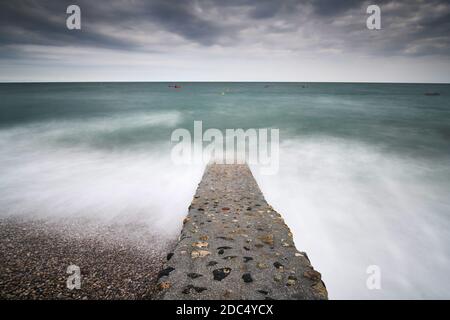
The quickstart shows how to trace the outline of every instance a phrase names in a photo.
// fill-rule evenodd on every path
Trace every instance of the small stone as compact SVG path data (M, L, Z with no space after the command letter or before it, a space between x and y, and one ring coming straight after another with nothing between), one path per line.
M198 293L202 293L200 292L204 291L208 289L204 287L198 287L191 285L189 285L183 289L182 293L185 294L190 294L192 291L193 290Z
M160 290L169 289L171 286L170 282L162 282L158 284L158 290Z
M259 269L264 269L268 268L268 265L264 263L260 263L262 262L258 263L257 263L256 267Z
M303 274L304 277L317 282L321 280L321 274L315 270L307 270L309 271L305 271Z
M222 259L226 260L231 260L236 258L238 256L227 256Z
M278 274L274 276L274 280L277 282L281 282L282 280L282 276Z
M254 281L253 280L250 273L247 273L243 274L242 278L245 283L249 283Z
M243 259L244 259L244 263L248 263L246 262L250 261L254 259L252 257L244 256Z
M217 264L217 262L215 261L211 261L206 265L209 266L213 266Z
M274 243L273 235L272 234L268 234L268 235L263 236L259 238L262 242L269 245L273 245Z
M295 255L297 257L304 257L304 255L298 252L296 252Z
M223 207L222 210L224 211L228 211L231 209L228 207Z
M277 262L274 262L273 264L275 268L279 269L283 269L284 267L281 263Z
M187 276L193 279L195 279L199 277L202 277L202 275L197 273L188 273Z
M176 270L172 267L168 267L160 271L158 275L158 279L160 279L160 278L165 276L169 276L170 273L174 270Z
M200 242L196 242L192 243L192 246L195 247L200 248L204 248L208 247L209 244L207 242L203 242L199 241Z
M326 299L328 298L328 294L324 283L322 282L324 281L320 281L312 286L312 287L315 291L315 294L321 299Z
M206 235L202 235L204 236L200 236L199 239L202 241L207 241L208 240L208 236Z
M221 281L229 275L231 271L231 268L220 268L222 269L217 269L213 270L213 274L214 280Z
M192 251L191 256L193 258L205 257L211 254L209 251L203 250L194 250L196 251Z
M287 286L291 286L295 285L295 284L297 280L297 278L293 276L289 276L286 284Z

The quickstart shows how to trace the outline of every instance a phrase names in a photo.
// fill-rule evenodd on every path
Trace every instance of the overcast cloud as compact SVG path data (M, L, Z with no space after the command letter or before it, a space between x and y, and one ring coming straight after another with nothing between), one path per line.
M142 81L175 80L200 81L204 80L245 81L391 81L414 82L450 82L450 2L445 0L371 1L335 0L257 0L209 0L120 0L97 1L87 0L5 0L0 2L0 81L127 81L131 80ZM380 5L382 14L382 30L373 31L366 28L366 9L369 4ZM66 25L66 8L71 4L80 5L82 13L82 30L67 30Z

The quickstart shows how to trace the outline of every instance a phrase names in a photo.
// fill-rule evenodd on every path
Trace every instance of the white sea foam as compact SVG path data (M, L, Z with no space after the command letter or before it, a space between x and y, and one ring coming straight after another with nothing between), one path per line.
M446 280L450 258L450 237L448 219L450 205L448 185L439 183L439 175L447 169L445 165L424 160L404 158L359 143L327 138L311 138L303 140L291 140L282 144L280 150L280 171L278 175L270 176L259 175L257 170L252 170L266 198L283 216L293 231L297 247L307 252L314 266L322 273L331 298L448 298L450 286ZM366 268L370 265L378 265L381 269L381 290L368 290L366 286Z
M34 124L0 131L0 198L1 216L28 216L40 218L58 218L81 217L95 218L106 222L113 221L140 221L148 223L152 230L166 236L172 237L181 227L182 217L187 214L187 209L203 170L202 166L173 166L170 157L170 146L163 143L155 144L147 144L145 148L103 150L87 147L83 144L71 146L58 143L59 139L77 132L77 127L80 134L90 128L98 132L133 126L137 124L149 126L171 125L177 122L178 114L167 113L143 116L139 114L132 118L108 121L108 127L103 123L107 120L88 121L85 125L77 121L72 121L66 131L62 122Z
M134 112L128 115L126 114L107 115L103 116L99 115L88 118L65 120L65 119L49 121L37 121L15 127L5 130L0 130L0 143L16 138L24 138L27 136L29 137L23 141L30 140L35 134L40 136L35 138L60 138L72 134L82 134L88 132L98 133L109 132L113 132L119 130L133 129L147 127L173 127L181 122L182 116L180 112L176 111L168 112Z

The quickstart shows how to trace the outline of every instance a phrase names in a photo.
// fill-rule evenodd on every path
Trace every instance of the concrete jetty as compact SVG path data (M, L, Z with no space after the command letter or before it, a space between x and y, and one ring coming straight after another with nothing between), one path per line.
M282 218L266 201L247 165L228 165L210 164L206 169L185 219L179 240L172 252L167 255L167 261L159 274L157 299L192 299L196 300L215 299L327 299L327 291L319 273L311 265L306 253L296 250L293 240L292 234Z

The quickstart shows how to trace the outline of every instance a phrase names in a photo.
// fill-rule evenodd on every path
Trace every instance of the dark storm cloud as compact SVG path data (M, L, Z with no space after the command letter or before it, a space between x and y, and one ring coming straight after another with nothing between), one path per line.
M22 0L17 1L1 1L0 6L0 45L30 44L62 46L69 45L90 45L94 46L98 45L111 48L116 48L131 47L133 44L125 39L119 39L102 34L100 34L94 30L89 30L89 24L86 25L88 32L70 32L66 27L66 9L74 1ZM85 13L89 13L88 9Z
M191 4L187 1L172 2L168 1L157 1L146 8L149 17L161 25L165 29L171 32L182 35L184 37L206 45L214 44L214 40L221 35L224 30L222 30L215 24L201 18L201 15L193 13L191 8Z
M156 23L163 29L201 44L212 45L222 31L217 25L201 18L201 16L192 12L193 1L143 1L124 0L100 1L80 0L76 1L54 0L17 0L15 1L1 1L0 6L0 44L24 44L57 45L71 44L76 45L91 45L112 48L123 48L128 49L139 44L131 41L124 37L120 38L100 32L98 28L99 24L129 27L139 27L140 23L149 22ZM67 30L65 26L67 16L66 9L71 4L78 4L82 10L82 26L83 32L71 31Z
M312 0L308 2L314 7L315 13L320 16L331 16L342 13L352 8L358 7L361 5L361 1L355 0L341 0L337 1L323 0ZM377 5L381 1L376 1Z
M263 36L274 33L280 34L304 30L319 39L310 50L325 48L342 50L360 50L364 53L372 52L397 55L424 55L433 54L450 55L450 15L448 1L444 0L416 1L398 1L380 0L374 1L340 0L306 0L302 1L290 0L262 0L258 1L244 0L219 1L195 0L172 1L168 0L117 0L103 1L81 0L15 0L0 2L0 52L7 53L5 46L28 44L50 46L80 46L126 50L147 50L145 39L137 39L114 30L145 30L150 26L176 36L188 43L201 46L245 44L255 42L255 37L244 38L244 31L259 27L262 33L257 37L260 43ZM365 29L365 8L371 3L381 5L383 33L367 44L367 29ZM65 28L66 9L69 4L78 4L82 10L82 31L70 31ZM292 35L288 35L285 41L286 45L292 45ZM164 47L164 38L160 43Z
M416 49L411 54L416 55L439 54L446 55L450 55L450 10L448 1L426 1L424 7L417 4L411 6L409 11L407 10L404 11L399 7L388 13L387 17L392 24L397 23L401 29L397 30L397 41L394 40L392 46L396 42L398 46L408 46Z
M360 50L367 54L419 56L424 55L450 55L450 2L446 0L430 0L426 1L416 0L372 0L368 1L346 0L339 1L319 0L310 0L315 14L314 18L323 26L332 25L337 21L342 22L333 28L324 28L323 33L332 36L336 39L335 43L338 47L351 50ZM367 7L372 4L380 5L382 20L382 30L377 33L368 32L361 28L361 16L365 14Z

